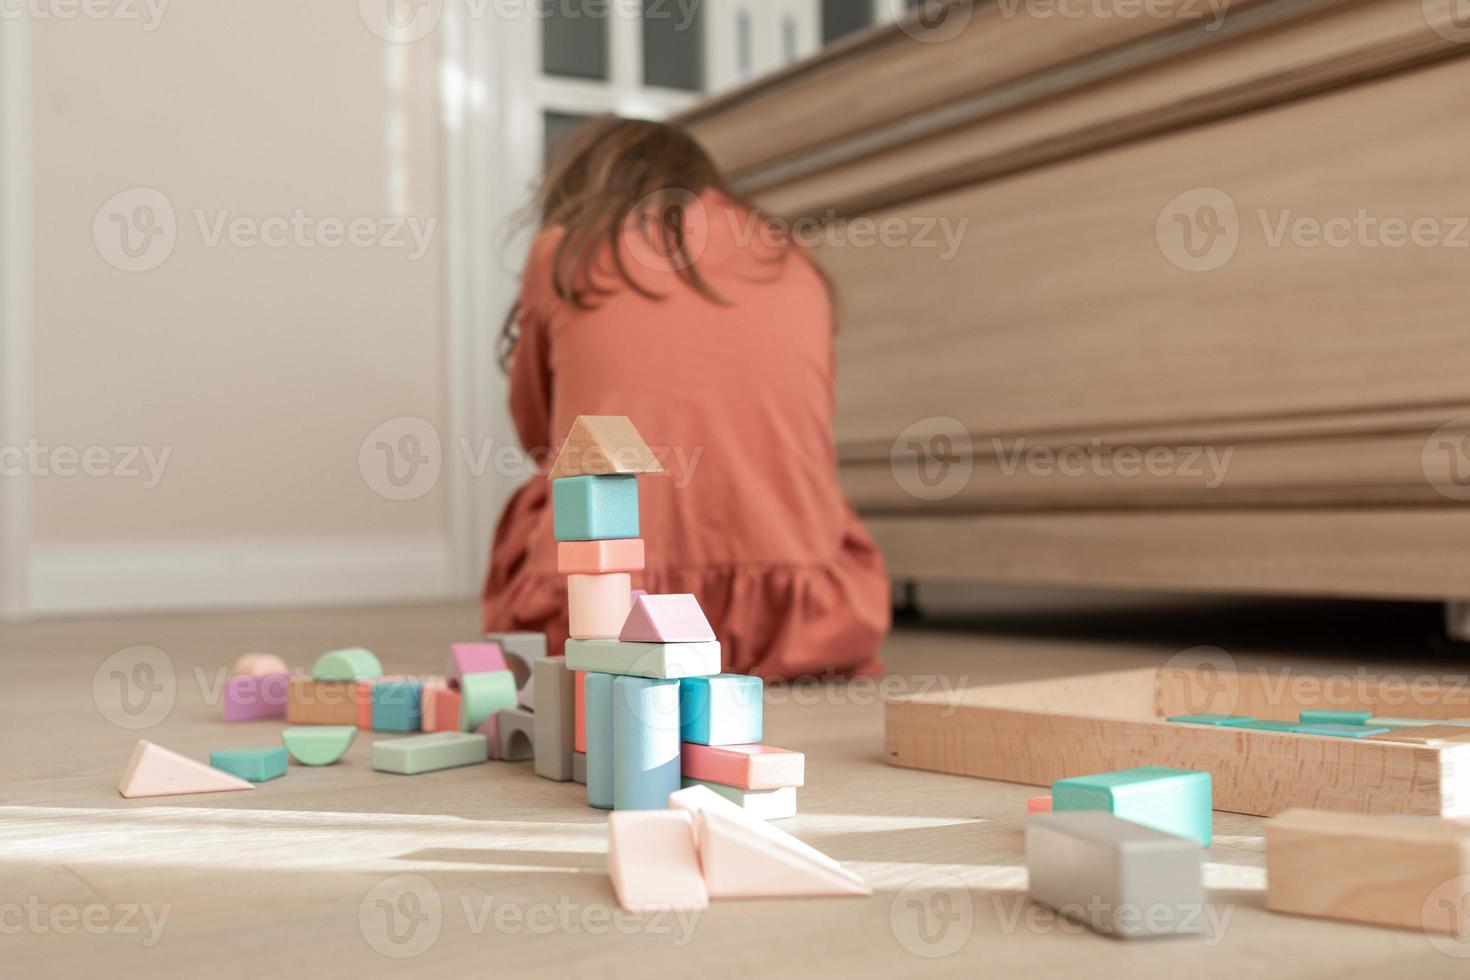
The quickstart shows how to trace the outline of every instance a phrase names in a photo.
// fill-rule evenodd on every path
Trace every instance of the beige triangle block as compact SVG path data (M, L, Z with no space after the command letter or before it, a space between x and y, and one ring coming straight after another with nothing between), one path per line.
M254 784L161 747L146 740L139 740L119 784L119 793L126 798L177 795L255 789Z
M872 891L859 877L843 868L838 862L790 835L748 815L722 813L710 808L697 812L698 847L702 868L710 898L809 897L819 896L872 895Z
M631 421L626 416L578 416L573 423L548 476L552 480L573 476L660 473L664 471L656 457Z

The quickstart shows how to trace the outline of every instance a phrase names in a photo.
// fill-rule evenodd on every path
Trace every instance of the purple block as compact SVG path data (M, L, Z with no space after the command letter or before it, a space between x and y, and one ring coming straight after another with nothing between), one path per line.
M227 680L223 691L224 721L241 721L285 716L288 686L291 675L287 673L271 673L272 674L234 676Z

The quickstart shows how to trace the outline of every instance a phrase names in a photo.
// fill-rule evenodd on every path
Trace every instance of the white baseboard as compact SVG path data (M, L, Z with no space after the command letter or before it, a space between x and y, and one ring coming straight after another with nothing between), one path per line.
M71 614L392 603L467 598L456 584L456 553L444 535L404 535L175 542L101 543L35 546L31 554L28 614L38 617Z

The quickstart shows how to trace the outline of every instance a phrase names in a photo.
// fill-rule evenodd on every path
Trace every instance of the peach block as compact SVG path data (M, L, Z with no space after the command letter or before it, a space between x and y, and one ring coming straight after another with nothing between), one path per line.
M286 719L292 725L337 725L356 726L359 717L360 701L363 696L357 681L319 681L304 675L292 676L287 690Z
M569 636L575 639L609 639L617 637L631 611L631 576L625 572L598 575L582 574L569 575L567 580L568 598Z
M608 870L621 907L629 912L700 910L708 908L709 898L695 848L691 814L684 810L614 811L609 817Z
M1027 803L1027 814L1032 814L1052 812L1052 797L1049 795L1041 795L1028 798Z
M802 786L804 782L804 753L759 744L711 746L685 742L681 744L682 776L744 789L760 790Z
M246 653L239 656L234 663L230 676L260 676L274 674L289 674L290 670L282 658L274 654L256 653Z
M644 540L640 538L558 542L558 572L563 575L582 574L600 574L641 571L645 568L645 551Z
M586 678L586 671L576 671L574 675L574 752L585 754L586 750L585 686Z

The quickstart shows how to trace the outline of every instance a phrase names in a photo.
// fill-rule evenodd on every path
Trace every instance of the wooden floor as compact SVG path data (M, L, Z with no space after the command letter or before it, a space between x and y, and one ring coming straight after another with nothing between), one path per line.
M333 645L368 644L393 671L437 673L449 641L475 636L475 610L468 606L31 623L0 631L6 687L0 721L0 973L13 976L358 977L403 972L451 977L600 976L656 977L859 976L1286 977L1465 977L1470 961L1437 949L1424 935L1265 914L1261 820L1219 813L1207 869L1212 915L1206 937L1128 943L1083 932L1026 903L1021 812L1033 788L890 768L882 762L882 713L872 685L822 684L769 692L767 741L808 753L800 816L782 825L847 864L876 888L872 899L718 903L698 918L630 918L617 911L604 869L605 814L586 808L581 787L537 779L526 764L496 764L413 777L373 773L365 735L335 767L303 769L248 793L127 801L116 795L117 776L140 735L200 759L222 746L278 744L279 722L225 726L214 702L227 665L242 650L273 650L299 666ZM1452 674L1464 665L1426 653L1420 639L1434 628L1428 610L1320 605L1299 613L1276 607L1176 608L1161 615L993 613L979 622L896 632L887 650L894 686L977 683L1158 663L1197 643L1217 643L1238 656L1312 670L1358 667Z

